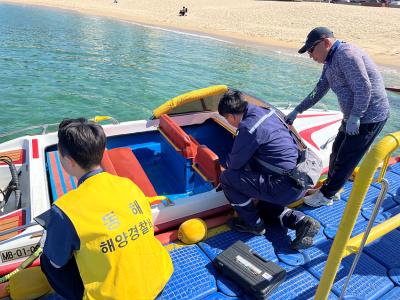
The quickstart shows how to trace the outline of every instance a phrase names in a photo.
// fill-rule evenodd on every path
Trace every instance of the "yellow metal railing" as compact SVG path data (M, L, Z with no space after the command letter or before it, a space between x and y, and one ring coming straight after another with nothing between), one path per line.
M377 182L381 183L388 166L390 156L400 145L400 131L395 133L386 135L383 139L373 146L366 156L360 167L359 171L355 179L352 191L349 198L335 238L329 254L327 262L315 295L315 300L323 300L327 299L342 259L349 254L360 251L360 242L363 238L363 233L351 239L350 238L351 234L360 211L363 202L370 185L372 182L374 175L380 164L383 160L382 168ZM400 226L400 216L398 215L371 229L371 233L366 240L366 244L373 241L394 229Z

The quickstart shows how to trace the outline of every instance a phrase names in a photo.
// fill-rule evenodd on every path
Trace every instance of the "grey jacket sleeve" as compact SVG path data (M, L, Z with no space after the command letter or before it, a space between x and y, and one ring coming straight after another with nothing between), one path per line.
M325 75L325 71L326 67L324 66L321 76L317 84L313 90L296 108L296 110L300 113L301 113L312 107L314 105L321 99L326 95L330 88L328 81Z

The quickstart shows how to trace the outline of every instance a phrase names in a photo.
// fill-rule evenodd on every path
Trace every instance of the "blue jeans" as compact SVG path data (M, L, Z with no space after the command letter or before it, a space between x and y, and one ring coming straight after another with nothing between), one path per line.
M329 199L336 194L344 185L349 178L356 167L384 126L387 120L381 122L365 124L361 124L360 126L358 135L349 135L345 133L346 123L342 122L341 126L333 144L332 151L330 157L328 177L321 189L322 194Z

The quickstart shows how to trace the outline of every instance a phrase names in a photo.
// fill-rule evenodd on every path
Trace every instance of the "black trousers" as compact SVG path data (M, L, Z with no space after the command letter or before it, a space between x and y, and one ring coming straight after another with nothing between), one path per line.
M341 126L332 147L332 152L330 156L328 177L321 189L322 194L329 199L336 194L344 185L351 175L353 171L369 148L384 126L387 120L375 123L361 124L360 126L358 135L349 135L345 133L346 123L342 122Z

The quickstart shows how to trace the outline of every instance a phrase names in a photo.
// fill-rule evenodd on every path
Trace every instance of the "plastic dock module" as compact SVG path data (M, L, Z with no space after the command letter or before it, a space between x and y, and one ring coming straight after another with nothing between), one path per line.
M390 170L392 172L400 175L400 163L397 163L395 164L391 166L390 166L388 170Z
M388 269L400 267L400 231L396 230L393 230L376 241L372 243L365 247L364 252L366 253L380 263L384 265Z
M350 299L370 300L381 299L380 297L394 287L393 283L387 276L387 269L366 254L362 254L354 273L347 288L346 295ZM321 278L332 242L327 240L325 243L321 243L316 247L304 250L310 261L304 266L308 271L318 278ZM332 290L338 297L340 294L343 286L347 278L347 276L354 258L354 254L345 258L339 267Z
M272 261L277 262L278 260L274 252L274 249L271 243L267 240L265 236L255 236L251 234L234 231L229 231L216 235L204 241L199 243L200 248L204 251L208 257L212 260L219 254L240 239L242 241L261 256L266 259Z
M368 222L363 220L364 221L357 222L355 225L351 234L351 237L357 236L359 234L365 231L367 227ZM324 233L326 237L333 240L335 237L337 233L338 228L336 227L326 226L328 227L324 228ZM375 226L383 220L385 218L381 215L378 215L377 220L374 224L374 226ZM379 217L379 221L378 219Z
M381 297L380 300L391 300L400 299L400 287L395 287L386 294Z
M215 293L208 296L202 299L203 300L235 300L240 298L234 297L230 297L223 294L219 292L217 293Z
M217 292L217 288L215 278L214 276L216 272L211 262L198 246L194 245L179 248L171 251L170 255L173 262L174 272L172 276L161 294L157 299L169 300L172 299L185 299L189 300L196 299L202 299L207 296Z
M285 300L292 299L301 300L312 299L315 294L319 281L312 275L302 267L294 267L296 268L289 269L285 268L287 271L287 276L285 281L267 298L270 300ZM335 295L331 293L328 298L329 300L338 299Z
M385 174L384 178L388 180L389 184L388 194L389 192L393 197L396 202L400 203L400 175L396 173L389 171ZM380 189L380 184L376 183L373 183L372 185Z
M344 201L340 200L334 202L332 206L324 206L317 208L315 208L304 205L300 208L303 212L312 217L318 220L325 228L326 231L328 228L335 229L339 226L341 218L342 218L345 207L347 203ZM360 222L366 220L362 216L358 216L356 224Z
M383 216L387 219L395 216L400 213L400 205L396 206L396 207L389 210L383 213Z
M370 186L370 187L366 195L362 208L365 209L373 209L380 192L380 187L378 188L374 186ZM385 211L392 208L396 206L397 204L394 200L393 195L387 193L381 208L381 211ZM347 182L344 187L344 192L341 193L341 200L347 201L349 199L352 187L353 187L353 183L351 182Z

